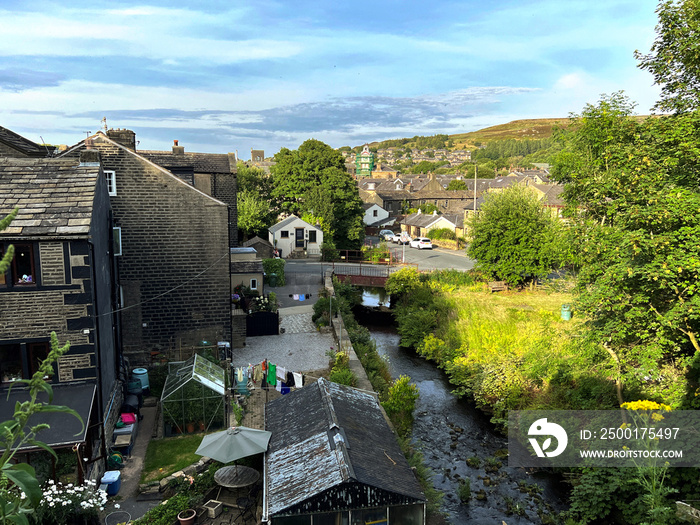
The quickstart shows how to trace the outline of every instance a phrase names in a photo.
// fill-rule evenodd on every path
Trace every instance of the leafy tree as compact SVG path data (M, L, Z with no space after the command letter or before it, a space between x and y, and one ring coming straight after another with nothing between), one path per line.
M648 55L635 50L635 56L639 61L639 67L652 73L656 84L661 85L661 100L655 105L657 109L676 112L693 111L700 108L700 0L665 0L660 3L656 11L659 19L656 29L657 37Z
M9 245L4 255L0 260L0 274L5 273L9 267L11 263L12 259L14 255L14 245ZM7 228L13 219L18 215L19 208L15 208L14 210L0 221L0 231L1 231Z
M505 281L514 286L519 286L545 276L559 263L559 248L557 244L560 238L560 229L557 223L539 202L531 191L519 186L514 186L499 193L488 194L480 211L471 221L472 240L468 249L469 256L477 260L477 268L496 279Z
M237 193L238 228L242 231L245 237L249 238L255 235L260 235L266 238L265 232L274 222L270 216L270 207L268 201L264 200L255 190L244 190Z
M351 176L347 173L342 155L331 147L317 140L308 139L295 151L284 148L275 155L276 164L271 170L275 187L272 194L282 199L282 207L292 213L303 214L312 210L317 215L319 205L326 211L330 200L332 207L331 229L334 233L333 243L342 249L358 248L364 238L363 213L362 204L357 186ZM323 191L315 190L322 187Z
M466 182L466 181L458 179L452 179L448 185L447 190L450 191L463 191L468 189Z
M633 367L628 374L657 377L659 361L664 358L686 355L700 350L697 333L700 328L700 296L697 283L700 276L700 166L700 114L694 113L636 121L629 117L631 106L623 96L606 97L596 106L587 106L570 136L553 173L555 178L567 184L565 194L570 209L568 213L577 221L578 247L581 265L577 288L579 306L587 318L591 335L604 344L624 370L626 363Z

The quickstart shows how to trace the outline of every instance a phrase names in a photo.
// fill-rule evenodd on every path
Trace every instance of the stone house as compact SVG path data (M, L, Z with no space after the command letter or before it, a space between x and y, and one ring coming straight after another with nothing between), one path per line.
M463 218L461 214L439 214L435 213L429 214L424 214L419 211L418 212L407 216L401 223L401 230L407 232L412 238L421 237L427 237L430 231L434 229L448 229L460 236L463 232Z
M0 276L0 382L0 421L11 419L15 402L28 399L27 389L12 388L8 397L7 389L15 379L31 377L50 351L50 334L55 331L60 345L70 342L70 349L54 366L53 374L45 379L52 384L55 404L69 406L79 413L85 425L82 431L79 420L64 414L38 414L29 422L50 424L50 429L39 433L38 439L54 449L77 447L78 457L87 459L78 471L97 479L104 469L104 444L110 442L122 401L121 379L125 376L120 352L115 259L118 255L118 235L114 235L106 178L94 151L86 151L79 157L61 160L0 158L0 219L17 207L20 211L9 227L0 233L0 252L4 252L11 243L16 252L9 270Z
M109 134L99 132L64 152L61 158L77 158L88 147L98 152L105 173L115 225L121 229L121 254L118 258L119 282L118 305L121 311L123 353L130 361L131 366L149 365L154 355L179 356L183 350L194 349L203 341L231 341L231 310L229 264L229 205L207 194L188 181L146 158L136 151L133 132L122 133L128 129Z
M303 257L310 255L320 255L323 242L323 231L318 226L313 226L294 215L293 214L269 228L269 241L278 250L280 257L286 258Z
M255 236L242 243L242 247L250 247L254 248L256 252L261 259L268 259L274 257L274 246L267 240L261 238L257 236Z

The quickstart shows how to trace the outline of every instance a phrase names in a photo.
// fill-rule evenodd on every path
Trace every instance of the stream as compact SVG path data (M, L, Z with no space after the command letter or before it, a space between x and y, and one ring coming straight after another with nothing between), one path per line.
M369 329L377 345L377 351L388 359L392 376L408 375L419 388L420 396L416 406L413 440L423 452L425 464L433 470L433 485L444 494L442 509L451 524L523 525L549 523L547 516L566 508L562 499L561 480L552 474L534 473L528 469L507 467L507 439L495 429L488 416L476 408L473 403L453 395L447 377L436 365L421 358L414 352L399 348L399 336L396 332L390 313L375 308L384 298L368 299L364 303L375 307L355 309L357 320ZM470 479L471 497L468 504L462 504L458 496L459 480Z

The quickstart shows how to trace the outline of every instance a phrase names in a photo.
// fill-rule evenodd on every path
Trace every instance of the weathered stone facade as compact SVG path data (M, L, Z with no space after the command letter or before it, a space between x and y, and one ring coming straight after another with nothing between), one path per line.
M167 352L177 348L197 345L202 341L231 341L231 319L230 312L228 208L226 204L203 193L181 179L100 133L92 139L93 147L99 151L104 169L115 171L116 194L110 197L115 225L121 228L122 255L117 258L121 296L122 342L124 355L130 359L131 366L150 364L152 352ZM66 156L76 156L85 147L82 143L66 152Z

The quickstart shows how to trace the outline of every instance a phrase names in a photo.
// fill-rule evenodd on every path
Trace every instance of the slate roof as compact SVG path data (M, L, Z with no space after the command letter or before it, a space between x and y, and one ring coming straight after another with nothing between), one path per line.
M4 127L0 126L0 142L5 144L18 151L30 157L47 157L49 153L48 147L37 144L30 140Z
M543 192L544 196L542 200L546 205L562 207L566 204L562 196L564 190L564 186L560 184L533 184L533 186Z
M4 217L16 207L20 208L19 213L7 229L0 233L4 237L88 235L91 223L95 190L100 170L99 166L89 165L83 166L77 165L75 160L0 158L0 217Z
M425 497L393 434L386 421L374 396L362 391L320 379L314 383L266 404L266 430L272 432L267 455L267 498L269 515L273 516L341 484L354 482L418 501L425 501Z
M139 150L138 154L154 163L166 168L187 168L191 167L195 173L213 173L228 174L232 173L231 166L228 154L218 154L204 153L186 152L182 154L176 154L167 151ZM235 164L233 167L235 172Z

